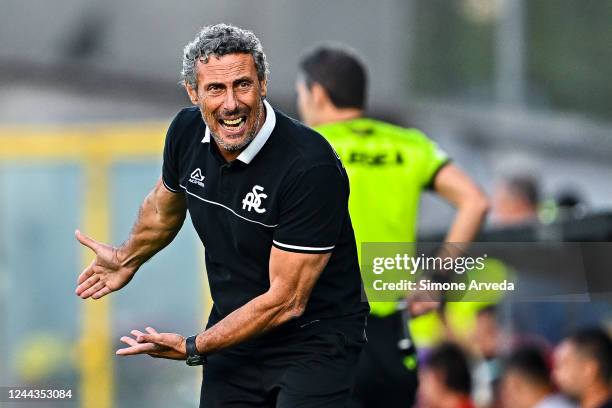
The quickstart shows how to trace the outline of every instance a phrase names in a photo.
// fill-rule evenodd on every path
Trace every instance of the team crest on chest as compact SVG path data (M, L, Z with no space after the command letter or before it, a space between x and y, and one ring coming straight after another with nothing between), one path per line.
M258 213L262 214L266 212L266 208L260 208L263 199L267 198L267 194L263 193L264 187L257 185L255 185L251 192L247 193L242 202L243 206L242 207L243 211L245 209L249 212L253 209Z

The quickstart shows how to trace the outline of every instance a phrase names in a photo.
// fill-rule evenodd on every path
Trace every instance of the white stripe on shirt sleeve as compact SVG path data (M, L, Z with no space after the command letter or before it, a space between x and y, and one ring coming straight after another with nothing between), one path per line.
M283 247L289 249L299 250L310 251L323 251L330 250L335 248L335 245L326 247L316 247L300 246L292 245L281 243L275 240L272 242L280 247Z

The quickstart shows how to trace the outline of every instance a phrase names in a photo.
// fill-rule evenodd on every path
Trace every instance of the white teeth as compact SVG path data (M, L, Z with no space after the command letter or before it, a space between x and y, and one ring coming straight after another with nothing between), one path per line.
M242 122L242 118L238 118L234 120L223 120L223 123L227 125L233 126L237 125Z

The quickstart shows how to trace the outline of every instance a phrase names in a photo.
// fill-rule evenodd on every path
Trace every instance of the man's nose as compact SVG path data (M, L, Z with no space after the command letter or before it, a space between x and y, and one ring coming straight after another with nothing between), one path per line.
M234 91L230 88L226 93L226 95L224 103L224 109L227 111L234 111L237 107L238 105Z

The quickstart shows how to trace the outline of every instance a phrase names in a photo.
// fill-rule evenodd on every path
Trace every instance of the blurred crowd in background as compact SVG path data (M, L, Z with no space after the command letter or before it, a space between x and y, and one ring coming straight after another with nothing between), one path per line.
M332 40L352 46L364 56L371 74L368 115L421 129L441 146L487 193L493 206L480 240L501 242L612 241L612 165L612 84L607 77L612 67L612 0L419 0L257 1L162 1L4 0L0 5L0 385L53 385L85 392L97 369L108 399L101 407L145 406L192 406L199 394L197 375L180 365L151 359L115 360L111 353L98 359L96 340L109 343L109 352L119 347L119 334L141 322L188 334L202 327L210 307L200 242L190 228L183 228L175 243L143 268L148 279L135 279L128 289L114 295L102 309L89 309L72 292L85 260L72 234L77 226L101 240L117 243L126 236L141 201L159 177L163 137L170 118L189 102L178 82L182 48L204 24L228 22L253 30L262 41L271 66L269 99L273 105L296 116L295 85L300 55L316 44ZM419 407L536 407L542 396L551 396L547 407L572 407L557 392L579 399L586 395L609 395L612 366L609 335L612 319L610 292L594 297L516 303L500 302L439 315L436 323L424 323L431 338L414 338L421 342ZM427 196L422 201L418 227L420 241L439 241L454 213L440 200Z
M575 300L570 296L552 297L536 302L515 301L502 297L496 302L448 302L433 313L411 319L409 327L413 330L409 337L416 345L418 365L418 384L404 384L407 396L414 392L416 408L467 408L471 407L540 408L609 407L612 402L612 319L609 292L596 300ZM609 221L597 222L598 228L587 227L589 213L574 192L568 191L556 198L543 200L537 177L518 171L498 182L491 196L490 226L479 236L479 241L513 241L518 236L528 242L538 242L538 230L552 225L558 230L551 242L563 241L564 229L577 221L582 239L610 240ZM443 236L434 234L431 238L440 240ZM553 287L555 283L548 280L547 285ZM605 270L609 270L609 263L604 263Z
M428 353L419 369L419 387L416 407L454 407L458 408L481 407L548 408L595 407L608 408L612 402L611 370L612 364L612 343L608 332L598 328L587 328L574 333L566 338L554 348L548 343L525 338L512 338L508 333L488 333L495 336L486 342L478 341L469 349L450 342L437 346ZM490 309L479 318L489 320Z

